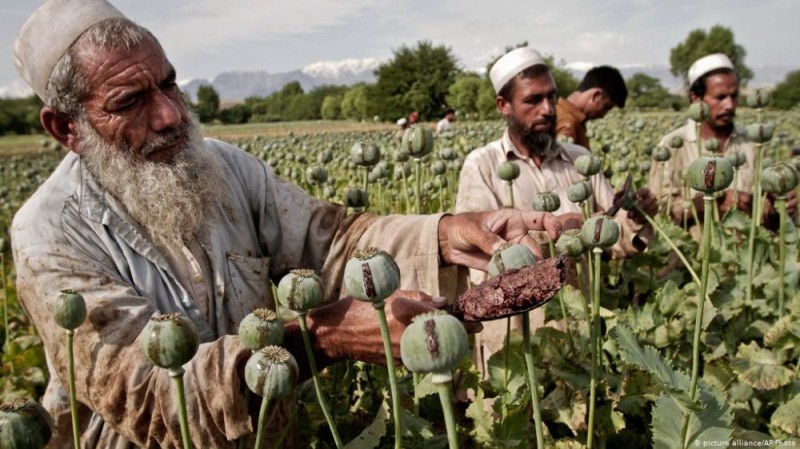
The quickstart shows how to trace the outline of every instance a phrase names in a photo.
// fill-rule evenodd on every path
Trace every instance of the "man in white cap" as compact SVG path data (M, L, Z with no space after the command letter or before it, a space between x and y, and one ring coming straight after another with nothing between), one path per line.
M501 139L468 153L461 171L456 207L457 212L498 209L510 206L511 197L508 182L499 178L496 168L505 161L515 162L520 167L520 175L513 183L515 207L522 210L531 210L533 200L538 193L553 192L560 197L561 207L554 213L566 227L578 227L581 223L580 207L568 199L567 188L584 178L574 169L574 161L578 156L591 153L585 148L577 145L555 141L556 108L556 88L554 79L542 56L531 47L520 47L502 56L492 67L489 74L496 93L496 108L505 117L508 126ZM644 217L621 210L615 216L622 230L619 242L611 251L616 257L631 254L643 248L647 239ZM502 348L505 337L505 319L484 323L484 329L476 338L475 364L485 373L489 356ZM601 173L591 178L593 190L592 211L601 212L611 208L615 193ZM655 200L646 188L636 192L636 199L645 211L655 213ZM540 309L532 317L532 326L540 326L544 319ZM472 271L471 276L474 283L482 282L486 276L484 272ZM517 329L522 325L518 316L511 321ZM537 239L546 246L546 238Z
M746 163L737 169L736 182L717 198L720 212L725 212L736 204L738 208L749 213L752 205L751 195L754 171L756 147L734 123L739 95L739 78L731 61L725 54L717 53L704 56L695 61L688 70L689 98L691 103L703 101L709 106L709 117L700 125L700 136L704 142L715 141L719 144L715 150L703 150L723 154L738 152L746 156ZM682 223L685 213L687 221L694 221L688 201L694 201L698 217L702 217L702 195L684 186L682 179L683 173L693 161L700 156L697 146L696 122L689 118L686 124L663 137L658 145L670 149L671 155L669 161L653 164L648 183L661 204L671 204L671 214L676 223ZM790 216L794 216L796 211L796 197L792 194L787 204ZM774 221L775 210L767 206L768 224Z
M71 151L15 216L11 230L20 302L32 319L44 343L50 375L43 403L57 421L52 447L71 447L64 333L53 321L52 310L61 289L73 289L85 297L88 318L75 334L75 370L82 448L180 447L181 431L168 371L154 368L140 351L139 333L154 314L181 313L196 323L202 342L184 377L190 432L195 448L232 448L236 439L254 431L241 383L243 367L250 353L235 336L240 320L257 307L275 308L270 285L295 267L319 270L329 304L308 314L319 364L348 358L380 363L385 360L380 333L368 304L341 297L342 271L354 248L374 246L390 249L402 272L402 286L440 295L439 268L454 263L484 269L492 252L507 240L535 247L528 230L546 230L557 239L561 226L551 214L504 211L446 216L380 217L367 214L347 215L345 207L320 201L275 176L265 163L224 142L203 139L176 86L176 73L156 38L103 0L50 0L34 13L19 32L13 53L19 72L44 102L39 118L49 134ZM430 296L414 294L428 304L396 296L390 298L386 308L395 347L409 318L431 308ZM296 322L287 322L284 344L300 362L306 359ZM272 411L269 426L275 430L287 427L286 400ZM489 232L487 222L504 229L499 235ZM281 432L272 431L267 438L277 438Z

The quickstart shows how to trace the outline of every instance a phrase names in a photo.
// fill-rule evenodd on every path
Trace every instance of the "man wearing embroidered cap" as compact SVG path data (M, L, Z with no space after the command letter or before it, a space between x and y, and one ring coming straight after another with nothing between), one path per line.
M235 440L254 431L240 378L249 353L236 336L239 321L256 308L275 308L269 281L276 282L292 268L317 269L325 283L327 305L308 313L319 362L354 359L386 363L377 321L360 319L373 306L343 297L341 274L354 249L372 246L391 248L402 274L402 286L440 295L439 270L455 264L485 269L492 252L508 240L537 248L527 232L545 230L556 239L561 227L553 215L534 212L502 211L452 215L379 217L367 214L348 215L343 206L320 201L275 176L266 163L226 143L202 138L196 120L190 116L176 83L176 73L156 38L104 0L49 0L31 16L18 34L13 57L21 75L45 103L39 115L46 132L70 150L58 167L15 215L11 229L19 299L43 339L51 376L43 402L57 422L52 447L70 448L71 437L63 331L55 325L50 311L60 289L74 289L86 298L87 320L75 333L75 370L82 448L180 447L181 431L167 371L155 369L140 351L139 333L153 314L182 313L198 327L202 343L195 357L183 367L190 433L196 448L233 448ZM410 317L433 308L409 297L430 301L430 296L407 291L390 298L386 308L395 348ZM268 439L277 439L288 424L290 399L270 406ZM297 322L288 322L284 344L300 361L305 359ZM490 222L504 229L496 234L487 230Z
M719 143L718 153L740 152L746 156L747 162L737 169L736 183L726 190L718 199L720 211L724 213L736 204L738 208L749 213L752 202L751 194L753 181L756 146L734 124L739 95L739 78L730 59L725 54L717 53L704 56L695 61L688 70L689 100L693 103L702 101L709 105L709 117L701 124L700 133L702 140L716 139ZM687 220L691 221L693 216L688 208L684 208L684 201L693 200L698 217L702 217L702 194L696 194L683 187L682 173L700 155L697 148L696 123L689 118L685 125L662 138L659 145L670 149L672 155L668 161L653 164L650 173L650 186L662 204L667 204L671 195L671 215L677 223L682 223L684 214L688 214ZM790 216L794 216L796 211L796 199L793 193L787 203ZM768 224L774 221L775 211L767 207ZM666 167L662 180L662 167Z
M578 156L590 153L584 147L564 142L557 142L555 138L556 108L556 85L543 57L531 47L520 47L502 56L490 69L489 75L496 94L496 107L506 120L508 126L501 139L474 150L467 155L461 171L456 206L456 212L504 208L510 205L509 184L497 176L497 166L510 160L520 166L520 175L513 183L515 208L531 211L534 197L539 193L554 192L560 197L561 207L555 213L566 227L576 227L581 225L580 208L568 200L567 187L584 178L574 169L574 161ZM621 226L622 234L612 253L617 256L631 254L643 248L649 232L643 217L621 210L615 217ZM476 365L485 373L489 356L501 348L505 335L505 320L484 323L484 329L476 338ZM610 208L614 199L614 193L608 181L601 174L592 177L593 197L592 210L599 212ZM645 188L635 194L643 210L655 212L655 200ZM531 325L540 326L543 320L542 311L534 311ZM474 271L470 274L475 284L485 279L485 273ZM522 326L518 316L512 321L517 328ZM546 245L545 238L539 241Z

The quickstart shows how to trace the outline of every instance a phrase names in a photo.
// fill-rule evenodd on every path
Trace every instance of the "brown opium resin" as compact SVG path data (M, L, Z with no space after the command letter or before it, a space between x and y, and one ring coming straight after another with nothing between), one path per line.
M556 258L550 258L522 268L509 270L502 274L489 279L465 292L460 296L452 307L451 313L463 321L483 321L501 318L521 313L537 308L553 298L565 283L566 260L561 256Z

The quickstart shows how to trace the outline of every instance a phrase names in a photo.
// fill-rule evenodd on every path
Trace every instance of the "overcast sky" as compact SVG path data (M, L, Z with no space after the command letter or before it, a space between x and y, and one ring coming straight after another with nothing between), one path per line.
M544 1L474 0L289 0L115 0L114 4L130 18L152 30L161 41L178 72L178 78L211 78L222 72L236 70L279 72L293 70L317 61L336 61L348 58L376 58L384 61L392 56L392 50L425 39L448 46L464 68L482 67L506 46L525 41L539 50L571 63L582 62L619 65L640 64L668 64L670 49L685 38L691 30L720 24L732 28L736 41L747 49L746 63L754 68L761 65L778 65L800 68L800 0L576 0ZM0 87L19 79L12 62L12 49L17 30L42 0L1 0L0 13Z

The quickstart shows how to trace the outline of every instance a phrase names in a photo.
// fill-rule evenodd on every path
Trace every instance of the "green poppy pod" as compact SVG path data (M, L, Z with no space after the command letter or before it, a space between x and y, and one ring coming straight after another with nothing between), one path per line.
M361 142L357 142L351 149L350 155L352 160L356 165L368 167L374 166L376 164L380 161L380 150L378 146L374 144Z
M646 146L643 151L644 155L648 156L648 157L652 156L653 150L654 147L650 146Z
M267 399L276 399L285 397L291 394L299 379L299 368L295 358L285 349L279 346L270 345L253 353L248 360L245 366L245 381L250 391Z
M769 92L765 89L756 89L749 94L746 98L746 102L748 107L760 109L765 107L769 104L771 100L771 96Z
M601 147L601 152L605 153L609 153L611 151L612 147L610 143L604 143Z
M443 188L448 186L448 182L446 177L440 175L435 178L433 182L435 188Z
M560 208L560 197L553 192L544 192L537 194L534 198L532 205L533 210L547 212L554 212Z
M321 184L328 180L328 170L321 165L311 165L306 170L306 177L308 181L313 184Z
M618 160L614 165L615 170L619 173L623 173L627 171L629 167L629 165L627 161L623 160Z
M657 146L654 150L652 155L653 159L659 162L664 162L668 161L671 157L671 153L668 148L661 146Z
M710 109L707 103L700 101L693 103L689 106L688 114L691 119L696 122L700 122L704 121L709 117L710 113Z
M642 173L647 173L651 170L652 166L652 165L651 161L647 160L645 160L640 162L639 167L639 171Z
M773 135L774 129L774 125L770 123L757 123L746 126L746 134L748 138L752 141L756 143L765 143L771 140Z
M367 191L362 188L356 187L351 187L346 190L344 197L344 206L351 208L365 208L369 206L369 196Z
M628 146L624 146L620 148L619 153L622 156L626 156L630 154L630 150Z
M762 172L762 176L761 180L762 186L765 192L781 196L785 195L796 188L798 184L798 173L794 167L785 163L778 163L766 167Z
M714 137L710 137L712 138L709 138L703 142L704 149L709 152L716 152L720 149L721 145L720 141L716 138Z
M498 165L497 170L497 174L499 178L505 181L512 181L518 178L520 174L520 168L516 163L508 161L504 161Z
M264 308L257 308L245 317L240 323L238 333L240 339L246 348L255 351L267 346L274 345L279 345L283 342L284 334L284 327L283 322L274 311Z
M556 248L560 253L571 257L576 258L582 255L585 249L585 248L581 239L581 233L580 229L567 229L562 234L556 243Z
M420 159L432 152L434 144L434 137L432 131L427 127L414 124L405 130L402 141L402 145L411 157L416 159Z
M325 164L330 163L333 159L333 152L329 149L324 149L318 154L317 158L317 162L321 164Z
M733 166L729 160L723 157L702 156L690 164L686 172L686 179L688 184L692 189L709 194L723 190L729 186L733 180L734 170Z
M333 199L336 195L336 189L331 185L325 185L323 188L323 196L324 198L329 200Z
M467 333L463 325L457 318L439 310L421 314L415 317L410 325L405 330L400 341L401 356L404 366L414 373L435 373L432 379L433 383L444 383L452 380L451 372L469 353L469 346Z
M489 262L488 272L493 276L504 273L508 270L513 269L517 269L526 266L531 265L536 262L536 258L527 246L520 244L505 243L494 253Z
M591 183L585 180L581 180L569 186L567 190L567 195L569 200L574 203L580 203L585 201L589 199L593 193L593 189Z
M726 152L725 157L730 161L734 168L737 168L743 165L747 162L747 157L744 151L736 150L731 150Z
M684 142L683 138L679 136L673 136L670 140L669 144L671 148L675 149L680 148L683 146Z
M412 168L410 164L397 163L394 167L394 173L395 179L401 179L404 177L408 178L412 173Z
M455 150L454 149L449 147L446 147L439 150L439 156L442 160L449 161L455 160L458 156Z
M40 404L28 398L18 398L0 405L0 448L7 449L40 449L45 447L50 441L55 426L52 417Z
M431 171L436 175L441 175L445 173L447 169L447 165L441 160L435 160L431 165Z
M287 275L282 278L278 285L277 293L279 302L288 309L300 313L305 313L310 310L317 307L323 302L324 291L321 279L317 276L313 270L305 269L296 269L290 271Z
M152 317L145 326L140 335L141 348L145 356L156 366L167 369L177 369L191 360L199 347L200 339L198 331L194 323L187 317L177 312L164 315L157 315Z
M605 216L599 216L588 219L582 226L581 231L581 239L585 247L590 248L606 248L612 246L618 241L619 235L619 225L612 219Z
M409 160L410 158L409 153L403 148L402 148L395 150L393 153L393 157L396 162L405 162Z
M84 297L72 289L61 290L53 309L53 317L56 323L61 327L68 330L73 330L80 326L85 320L87 312Z
M592 176L597 174L601 171L602 167L602 162L600 159L587 154L578 156L575 160L574 165L577 172L582 175L586 177Z
M345 286L352 296L359 300L376 303L380 303L396 291L400 284L400 269L390 254L373 247L354 251L353 256L346 264L344 274L344 282Z

